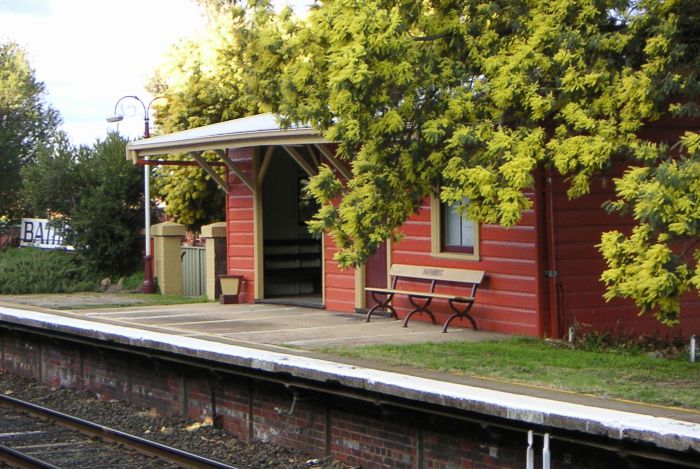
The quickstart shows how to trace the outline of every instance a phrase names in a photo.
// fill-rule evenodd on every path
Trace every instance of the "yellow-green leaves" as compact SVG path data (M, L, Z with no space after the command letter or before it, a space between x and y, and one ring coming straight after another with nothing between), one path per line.
M352 161L353 179L341 190L331 185L315 194L325 204L313 227L329 231L340 248L338 259L343 265L362 264L384 238L396 236L398 227L424 203L425 197L440 187L443 202L470 201L465 214L478 221L513 226L533 203L525 194L532 190L537 166L553 168L567 180L569 197L587 195L591 179L613 168L630 169L616 181L617 195L608 208L630 213L645 230L631 239L608 236L602 244L611 269L606 276L610 294L633 298L646 311L661 307L673 321L675 295L700 282L691 248L678 248L678 244L696 238L700 229L698 176L700 137L688 133L679 145L674 140L664 144L651 140L646 126L673 113L700 114L697 53L699 15L694 0L510 0L506 2L385 0L325 0L312 10L305 22L282 28L290 20L269 21L251 44L262 51L251 67L249 88L290 122L312 123L339 145L339 156ZM635 290L633 277L643 271L651 276ZM319 175L318 188L330 182L326 175Z
M674 158L663 161L656 166L638 167L627 170L623 176L615 181L618 200L610 204L610 208L622 211L630 209L633 217L639 224L628 237L616 232L606 233L599 247L609 267L600 278L608 287L606 298L611 299L617 296L632 298L643 312L652 312L665 324L671 325L677 322L680 314L680 296L692 288L698 289L700 276L698 266L699 251L696 246L700 231L700 139L697 133L686 132L681 141L686 150Z
M691 272L687 265L679 262L668 244L654 239L653 229L648 224L642 224L634 229L631 235L627 237L616 231L604 233L599 248L608 265L608 269L602 274L601 279L608 287L605 297L608 301L618 297L633 299L640 309L640 315L651 311L662 324L670 326L678 322L680 311L680 297L690 288Z

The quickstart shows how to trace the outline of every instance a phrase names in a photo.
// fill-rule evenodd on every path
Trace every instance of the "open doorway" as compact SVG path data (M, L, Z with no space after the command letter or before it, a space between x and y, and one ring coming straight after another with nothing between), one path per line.
M308 183L309 176L300 166L282 147L276 147L272 156L263 181L262 211L263 215L263 252L264 302L300 305L314 307L323 307L322 290L322 240L314 238L309 232L306 223L316 211L315 203L306 193L305 188Z

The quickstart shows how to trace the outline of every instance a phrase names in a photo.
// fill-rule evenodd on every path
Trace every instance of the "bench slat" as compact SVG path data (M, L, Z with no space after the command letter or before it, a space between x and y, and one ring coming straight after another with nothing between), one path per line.
M450 299L465 302L470 301L474 301L474 297L439 293L433 293L425 291L413 291L394 289L368 287L364 289L369 292L373 292L389 294L391 293L410 296L426 298Z
M485 271L444 268L429 267L400 264L393 264L390 269L390 275L399 277L414 278L428 280L437 280L466 283L475 284L480 284L483 280Z

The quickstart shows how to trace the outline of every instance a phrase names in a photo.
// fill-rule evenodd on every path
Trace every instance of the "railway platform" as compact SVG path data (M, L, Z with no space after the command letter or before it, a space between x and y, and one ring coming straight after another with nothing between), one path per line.
M498 340L506 335L456 328L443 335L439 326L415 321L406 329L397 321L379 317L366 324L362 315L271 304L224 305L209 303L168 306L139 306L95 309L57 310L0 301L0 323L33 328L189 357L234 367L284 375L310 383L339 383L342 387L377 396L383 395L447 411L472 412L497 419L569 432L581 432L592 436L621 442L635 441L667 451L700 454L700 412L595 397L488 379L409 368L397 368L366 360L350 359L318 352L323 347L380 343L399 343Z

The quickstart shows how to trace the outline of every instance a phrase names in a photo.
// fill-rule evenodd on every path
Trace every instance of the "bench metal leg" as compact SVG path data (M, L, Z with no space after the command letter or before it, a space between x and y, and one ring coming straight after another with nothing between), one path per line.
M454 312L445 322L442 331L445 334L449 325L452 320L456 318L462 318L466 317L472 324L473 330L477 330L477 326L475 321L471 315L467 313L473 305L473 301L466 304L466 308L460 309L455 305L453 300L448 300L450 306Z
M428 308L433 298L431 297L426 298L409 296L409 300L414 307L414 309L408 313L405 317L403 321L403 327L407 327L407 324L411 316L416 313L420 313L424 312L428 314L431 319L433 324L436 324L436 320L434 315ZM414 300L420 298L426 301L421 305L417 304Z
M371 316L376 310L381 308L385 310L390 311L392 317L398 320L398 316L395 310L389 303L392 299L395 293L390 293L370 292L373 299L376 303L367 313L365 318L365 322L369 322ZM377 295L387 296L385 299L380 299Z

